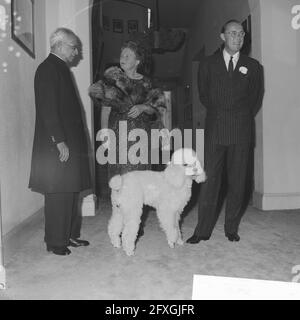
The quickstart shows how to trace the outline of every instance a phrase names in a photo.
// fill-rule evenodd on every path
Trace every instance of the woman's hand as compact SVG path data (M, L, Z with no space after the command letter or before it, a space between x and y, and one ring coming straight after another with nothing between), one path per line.
M134 105L130 110L128 113L128 116L131 118L136 118L142 113L146 111L149 107L143 104L137 104L139 105Z

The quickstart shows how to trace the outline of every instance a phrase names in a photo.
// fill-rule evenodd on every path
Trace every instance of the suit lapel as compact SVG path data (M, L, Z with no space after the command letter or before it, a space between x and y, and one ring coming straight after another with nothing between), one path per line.
M217 69L220 73L228 75L228 73L227 69L223 55L223 51L219 52L215 55L215 64Z
M219 74L222 75L229 76L225 61L223 56L223 52L222 51L215 54L215 66L218 71ZM247 67L247 56L240 54L239 59L234 69L233 76L234 78L239 75L239 70L241 66L243 66Z
M221 73L229 77L229 75L224 58L223 53L223 51L219 52L221 53L216 54L216 64L219 71ZM241 54L240 55L240 56L235 68L234 69L233 76L234 78L237 74L238 76L240 66L246 65L245 64L245 56Z
M241 66L245 66L246 62L246 56L245 56L242 54L240 54L237 64L234 70L234 74L238 74L239 70L239 69Z

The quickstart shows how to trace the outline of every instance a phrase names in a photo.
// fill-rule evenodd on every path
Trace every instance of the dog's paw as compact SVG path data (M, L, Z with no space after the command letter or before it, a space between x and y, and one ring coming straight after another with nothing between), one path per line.
M175 247L175 243L170 241L168 241L168 243L169 247L173 249Z
M122 247L121 246L121 242L118 238L118 240L115 240L111 241L111 242L113 246L113 247L118 248Z
M176 243L179 245L183 245L184 243L184 241L180 238L179 237Z
M127 256L133 256L134 255L134 251L132 250L125 250Z

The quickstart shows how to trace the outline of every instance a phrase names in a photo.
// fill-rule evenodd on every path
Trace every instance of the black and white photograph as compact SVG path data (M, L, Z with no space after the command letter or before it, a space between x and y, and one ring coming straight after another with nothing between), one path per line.
M131 33L138 32L138 20L128 20L127 25L128 23L128 33Z
M0 0L0 300L94 300L102 304L97 313L103 319L163 319L167 316L202 319L204 310L200 305L205 301L238 300L300 300L300 132L299 128L300 110L300 3L296 0ZM205 311L228 313L227 307L212 308L210 303Z
M113 32L119 33L123 33L124 25L123 20L119 19L113 19Z
M31 56L35 59L35 55L34 36L35 38L34 29L34 0L11 0L11 30L12 38Z

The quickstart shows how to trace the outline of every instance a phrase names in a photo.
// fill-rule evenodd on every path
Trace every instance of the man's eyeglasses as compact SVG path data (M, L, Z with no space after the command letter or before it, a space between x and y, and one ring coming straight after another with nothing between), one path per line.
M228 34L233 38L239 37L240 38L244 38L245 34L245 32L243 31L238 32L236 31L231 31L227 32L224 32Z
M78 46L77 45L65 44L68 46L73 50L79 49L78 48Z

